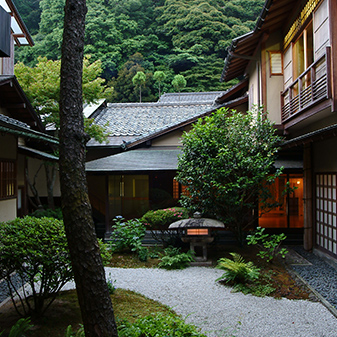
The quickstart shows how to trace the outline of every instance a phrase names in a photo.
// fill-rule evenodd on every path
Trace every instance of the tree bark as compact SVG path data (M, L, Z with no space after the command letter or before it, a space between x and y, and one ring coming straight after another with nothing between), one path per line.
M106 282L105 273L94 228L86 181L85 168L85 145L88 140L88 136L84 131L82 97L82 77L84 37L86 6L85 0L66 0L61 65L60 110L60 176L62 200L62 207L65 227L74 274L83 323L86 337L111 337L118 336L110 297Z

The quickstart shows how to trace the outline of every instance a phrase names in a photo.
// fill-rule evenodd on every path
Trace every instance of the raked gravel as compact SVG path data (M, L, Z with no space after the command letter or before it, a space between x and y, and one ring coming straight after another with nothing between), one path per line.
M246 337L337 337L337 318L319 302L314 302L303 300L276 299L269 297L262 298L240 293L232 293L230 288L222 285L215 281L224 271L206 267L190 267L186 269L170 271L159 269L152 269L142 268L136 269L106 268L106 277L116 281L116 287L132 290L171 307L187 321L199 327L208 337L222 337L227 336ZM68 283L65 288L74 288L74 283Z

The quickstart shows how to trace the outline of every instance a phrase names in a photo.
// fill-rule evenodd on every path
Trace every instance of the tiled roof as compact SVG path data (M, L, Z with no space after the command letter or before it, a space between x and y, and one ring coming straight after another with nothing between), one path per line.
M1 131L21 136L35 139L39 139L45 141L49 143L58 144L58 139L47 134L40 132L34 130L26 124L22 122L4 115L0 113L0 131Z
M137 150L131 150L114 155L91 161L86 163L86 172L93 172L98 171L101 172L110 172L141 171L176 170L178 163L178 155L182 152L178 149L141 149Z
M213 103L220 95L224 94L224 91L215 91L211 92L198 92L176 93L164 93L160 98L157 103L188 103L192 104L201 103L213 104Z
M106 108L99 110L97 114L93 114L96 124L103 126L107 125L107 130L110 134L108 146L131 142L143 138L174 126L198 116L215 108L212 100L207 103L162 103L158 102L154 103L109 103ZM88 146L103 146L106 144L99 144L93 140L89 140Z

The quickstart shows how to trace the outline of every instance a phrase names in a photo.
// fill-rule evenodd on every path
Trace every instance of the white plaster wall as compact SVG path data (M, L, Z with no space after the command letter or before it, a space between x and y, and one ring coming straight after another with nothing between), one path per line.
M170 133L157 138L152 141L152 145L153 147L162 146L174 146L174 147L182 145L181 141L182 131L178 130L179 131L174 131Z
M28 158L28 176L33 183L34 177L36 174L36 187L39 193L40 198L41 197L46 197L47 195L46 180L45 170L43 166L40 169L41 163L42 165L44 161L32 158ZM59 173L57 169L56 178L56 179L54 187L54 197L58 197L61 195L60 188L60 187ZM27 186L29 195L32 196L32 194L29 188L29 186Z
M249 77L249 83L248 87L249 97L248 109L251 110L253 106L258 104L258 95L259 89L258 80L259 76L258 71L257 62L252 61L249 65L247 69L247 73Z
M281 32L274 32L269 38L266 43L266 50L262 51L265 53L266 64L264 65L266 68L266 102L264 102L267 112L268 110L270 120L271 120L277 124L281 124L281 98L280 94L283 90L283 75L270 75L270 66L269 51L280 51L281 47L282 37Z
M13 220L16 218L17 214L16 209L17 204L17 200L15 197L14 199L2 200L0 202L0 221L8 221Z

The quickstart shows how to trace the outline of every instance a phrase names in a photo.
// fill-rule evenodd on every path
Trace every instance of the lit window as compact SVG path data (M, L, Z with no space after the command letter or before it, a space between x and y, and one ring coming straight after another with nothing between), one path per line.
M193 229L187 229L187 235L208 235L208 229L204 229L202 228L196 229L197 228Z
M0 199L3 199L12 198L16 196L16 181L15 162L11 161L0 161Z
M179 185L178 181L175 180L177 179L173 179L173 198L175 199L179 199Z

